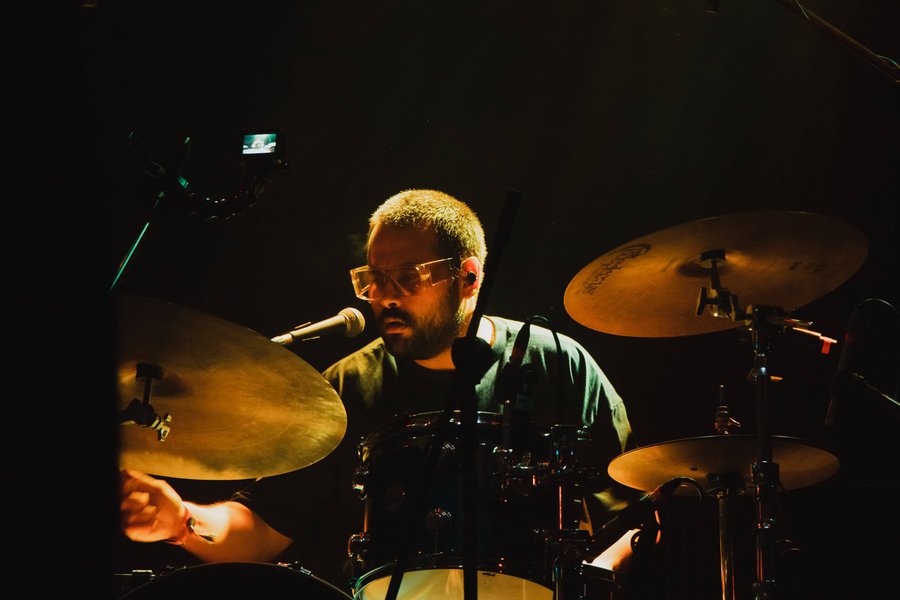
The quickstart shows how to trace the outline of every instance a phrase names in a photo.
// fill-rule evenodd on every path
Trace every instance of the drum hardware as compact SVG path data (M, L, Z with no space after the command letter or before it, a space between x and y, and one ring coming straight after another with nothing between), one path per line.
M723 411L716 419L720 440L753 442L755 459L742 455L740 464L724 464L721 455L713 464L691 461L664 475L695 475L700 466L706 467L707 483L719 500L723 520L727 515L727 499L735 490L747 488L745 467L752 463L750 470L756 512L755 541L756 578L753 587L756 600L769 600L776 589L773 570L775 544L773 502L785 475L772 453L786 442L769 433L768 383L776 379L769 373L767 359L774 333L788 334L813 343L826 355L836 341L809 329L811 323L789 317L790 312L829 292L847 280L864 262L869 245L858 229L834 217L810 213L773 211L706 218L665 229L628 243L602 255L578 272L565 290L565 308L575 320L592 329L610 334L640 337L668 337L699 334L741 327L750 332L753 351L751 377L754 387L757 434L749 439L728 434L735 425ZM816 450L796 452L814 462L790 465L791 486L820 481L834 474L839 463L832 454ZM653 482L659 481L659 467L636 465L630 451L610 462L609 474L625 486L653 470ZM710 446L708 438L673 441L675 456L696 451L695 443ZM741 297L760 301L742 310L737 296L722 284L724 276L740 287ZM723 594L730 595L728 557L722 554ZM640 463L662 450L658 447L650 453L641 448ZM696 319L706 311L716 319Z
M582 580L582 571L581 566L590 552L591 536L587 530L575 529L561 529L559 530L543 530L536 533L540 542L546 549L548 562L554 587L554 600L566 600L581 599L583 594L579 587Z
M732 528L730 513L730 500L732 496L742 494L745 490L743 479L739 474L733 473L707 475L707 481L710 494L714 496L717 502L718 516L720 579L723 600L734 599L734 584ZM714 431L720 435L730 435L733 429L741 427L741 423L731 416L724 398L724 386L720 385L719 404L716 409L714 419Z
M732 429L741 428L741 423L732 417L724 400L724 386L720 386L719 404L716 410L714 418L714 429L716 433L724 435L732 433Z
M751 335L753 351L753 366L751 376L754 386L757 434L756 460L752 464L752 476L756 513L755 535L756 578L753 585L755 600L768 600L774 596L777 584L775 574L776 546L778 542L776 536L775 501L780 485L780 466L773 458L773 440L769 428L768 385L772 379L767 365L773 333L792 331L815 337L822 341L821 352L827 354L835 340L808 329L811 323L788 318L784 310L778 307L751 305L746 315L740 315L747 321ZM720 503L727 501L727 494L723 494Z
M372 541L370 535L366 532L359 532L351 535L348 541L348 556L351 560L355 570L360 570L365 563L367 558L367 553Z
M121 596L121 600L151 600L173 598L214 598L222 600L242 600L249 598L264 600L295 600L300 599L333 600L350 600L349 596L331 584L314 576L312 572L295 563L224 562L177 568L170 567L158 574L151 575Z
M346 430L346 412L336 391L318 372L291 351L246 328L203 313L158 300L119 294L115 305L118 315L118 339L117 343L119 423L135 422L143 427L121 427L119 465L159 476L199 480L239 480L284 473L311 465L328 455L339 444Z
M164 442L171 430L171 424L172 418L170 414L160 417L155 411L150 403L153 382L162 380L162 369L156 365L152 365L145 363L137 363L135 380L145 380L143 400L132 399L129 405L118 413L120 424L135 424L150 428L157 431L157 438L160 442Z
M697 317L707 310L715 317L745 322L751 333L754 358L751 379L754 383L756 408L757 440L756 461L751 465L757 519L754 531L756 551L756 580L754 584L755 599L764 600L772 597L776 588L774 569L776 548L774 502L779 486L779 465L772 459L772 441L768 426L768 383L774 378L768 371L767 362L772 334L776 332L793 331L821 340L820 353L827 354L836 340L809 329L813 323L788 317L785 311L778 307L751 304L746 311L741 310L737 297L720 286L716 262L725 259L725 250L701 253L701 261L709 260L712 293L707 293L706 288L701 288L696 309ZM736 489L743 490L741 477L737 473L723 472L709 475L716 479L713 491L719 507L720 555L723 600L734 600L731 545L728 523L728 500ZM721 411L716 416L717 433L728 436L730 427L736 423L727 416L727 407L720 407Z
M718 434L711 436L688 438L650 445L627 452L614 459L609 466L609 475L624 485L638 489L649 489L655 481L681 474L693 477L702 492L714 498L718 508L720 572L722 581L723 600L734 599L734 579L730 506L733 497L753 493L755 482L751 472L758 443L756 436L743 434ZM833 454L797 438L772 435L773 463L779 466L779 484L786 490L802 488L826 480L838 472L839 462Z
M500 445L493 448L492 473L494 489L501 494L527 495L537 490L544 490L548 488L558 488L564 484L579 481L593 470L578 465L576 456L577 444L589 440L587 431L576 426L555 424L550 426L548 434L541 434L549 448L545 458L536 457L529 448L534 446L535 440L528 440L526 435L519 445L519 453L513 448Z
M544 529L535 532L536 538L545 549L546 559L554 589L553 600L583 600L600 597L591 594L589 585L598 573L592 571L587 561L600 554L630 531L636 529L631 539L633 570L640 567L644 559L654 547L661 529L655 514L663 502L671 496L677 488L691 486L699 490L698 484L690 477L674 477L632 503L603 525L601 529L593 534L585 529ZM607 571L601 569L606 583L603 591L614 595L623 588L620 584L610 585Z
M633 240L603 254L581 269L568 284L564 296L564 307L575 321L593 330L615 335L653 338L686 336L728 330L746 325L737 319L697 319L698 290L707 289L707 312L718 307L723 314L728 312L728 298L752 299L762 305L782 307L790 312L830 292L846 281L862 266L868 251L868 242L858 229L840 219L815 213L771 211L711 217L667 228ZM726 277L734 293L722 284Z
M151 581L155 575L153 571L148 569L133 569L127 573L115 573L113 576L113 588L114 597L118 598L130 591Z
M544 428L533 423L519 454L496 444L502 438L503 416L495 413L479 413L477 421L479 498L478 515L478 594L488 600L535 598L551 600L557 586L572 599L585 580L603 573L587 574L581 563L592 550L602 551L615 539L591 539L587 530L578 529L581 513L579 486L588 484L597 471L575 464L574 444L586 438L581 430L569 426ZM365 504L365 531L349 536L348 551L355 568L354 597L360 600L384 600L402 523L424 466L424 455L433 443L429 438L440 420L440 413L424 413L391 420L386 428L373 433L359 446L361 464L354 486ZM463 534L461 479L461 457L452 452L453 460L439 465L432 479L432 488L403 579L400 598L416 594L448 600L462 598ZM457 446L463 422L452 417L445 445ZM610 585L606 574L592 583L593 590ZM641 524L630 518L620 534ZM503 463L509 468L503 475L495 470ZM395 504L396 491L403 491L401 502ZM498 450L508 462L498 461Z

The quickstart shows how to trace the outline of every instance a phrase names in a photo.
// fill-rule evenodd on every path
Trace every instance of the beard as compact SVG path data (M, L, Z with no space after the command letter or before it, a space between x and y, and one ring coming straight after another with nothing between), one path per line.
M386 308L379 317L379 325L386 348L396 358L415 360L424 360L432 358L450 347L459 334L466 315L457 287L449 285L444 300L434 312L418 317L398 308ZM406 337L395 335L385 335L382 322L387 318L398 318L405 322L412 334Z

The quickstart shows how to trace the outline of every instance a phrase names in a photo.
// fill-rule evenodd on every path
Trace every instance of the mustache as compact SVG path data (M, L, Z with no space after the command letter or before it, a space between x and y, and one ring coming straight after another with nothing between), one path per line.
M401 321L406 324L409 325L414 323L414 318L407 312L401 309L393 307L385 308L378 319L379 324L384 325L385 321L390 319Z

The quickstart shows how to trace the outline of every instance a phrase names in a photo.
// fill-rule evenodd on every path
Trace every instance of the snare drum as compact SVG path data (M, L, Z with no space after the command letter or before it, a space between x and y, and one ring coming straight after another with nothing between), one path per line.
M351 600L351 597L332 585L311 575L308 571L287 565L251 562L232 562L228 563L212 563L178 569L155 577L122 596L120 600L170 600L178 598L228 600L245 600L249 598L256 600Z
M557 495L554 489L535 489L528 493L504 493L497 484L495 448L500 444L502 421L500 414L479 412L476 423L478 484L476 517L477 543L478 596L480 600L551 600L553 595L545 547L536 532L557 526ZM418 491L427 462L429 441L436 435L440 412L399 417L387 427L366 439L360 446L362 481L356 486L365 499L364 533L354 537L358 565L354 596L358 600L381 600L385 598L411 506L411 496ZM401 600L461 600L463 596L464 537L461 450L461 422L455 417L450 422L429 491L424 520L417 528L398 596ZM526 439L531 444L533 460L545 457L549 450L547 433L532 425Z

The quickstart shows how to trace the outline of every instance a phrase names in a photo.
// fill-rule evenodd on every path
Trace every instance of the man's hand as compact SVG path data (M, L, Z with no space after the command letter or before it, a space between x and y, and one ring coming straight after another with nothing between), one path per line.
M178 536L184 528L187 510L181 497L166 481L156 479L138 471L122 470L120 474L120 520L123 533L132 540L140 542L154 542L168 539Z

